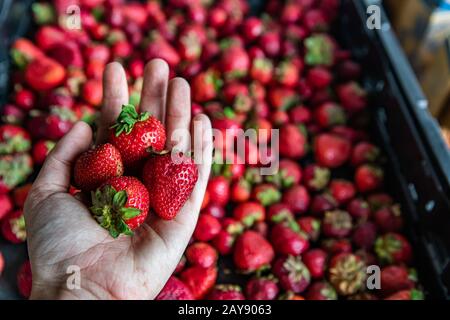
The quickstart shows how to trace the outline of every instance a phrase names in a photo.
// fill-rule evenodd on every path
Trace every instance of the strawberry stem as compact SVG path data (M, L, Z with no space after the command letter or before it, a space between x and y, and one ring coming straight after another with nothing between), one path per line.
M138 114L135 107L132 104L122 105L122 110L115 124L110 128L116 130L116 136L119 136L123 131L127 134L131 133L133 128L136 123L147 120L150 116L149 112L145 112Z

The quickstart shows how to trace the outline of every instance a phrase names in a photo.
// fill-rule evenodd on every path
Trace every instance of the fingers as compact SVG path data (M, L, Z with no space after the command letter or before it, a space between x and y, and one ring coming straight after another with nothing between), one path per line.
M71 171L72 165L78 155L88 149L92 141L92 131L89 125L84 122L77 122L74 126L58 143L48 156L38 176L33 185L33 189L38 190L41 197L44 198L59 192L67 192L70 185Z
M148 112L164 123L165 119L165 109L169 72L169 68L166 62L161 59L154 59L146 65L144 73L144 79L140 105L140 112Z
M107 140L109 127L114 123L121 111L122 105L127 104L129 101L128 86L125 72L121 64L114 62L106 66L103 77L103 89L104 87L103 101L96 140L96 144L103 143Z
M179 151L186 152L191 149L190 148L189 130L191 119L190 87L186 80L179 78L175 78L169 81L168 91L166 117L166 127L167 139L166 146L169 150L173 148Z

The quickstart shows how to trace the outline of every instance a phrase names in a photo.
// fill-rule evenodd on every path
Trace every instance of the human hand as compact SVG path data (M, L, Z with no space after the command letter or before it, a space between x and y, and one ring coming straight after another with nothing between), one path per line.
M122 236L114 240L106 230L98 225L83 202L68 193L71 177L72 166L78 155L90 147L92 140L92 131L87 124L80 122L61 140L49 155L30 191L24 208L28 238L28 248L33 274L32 299L153 299L160 291L180 260L195 227L210 172L212 153L212 137L210 120L204 115L197 115L192 121L201 124L191 128L190 88L187 82L179 77L168 81L169 69L165 61L154 59L146 65L140 107L140 111L148 111L165 124L168 139L167 148L177 145L177 150L188 150L190 142L185 140L171 141L172 133L178 129L191 130L191 136L202 141L202 163L198 165L199 177L191 196L173 221L165 221L150 213L145 223L137 229L132 237ZM128 88L124 70L119 63L111 63L106 67L103 80L104 97L96 143L105 143L108 129L120 113L122 104L128 104ZM80 267L81 288L70 290L66 284L70 265Z

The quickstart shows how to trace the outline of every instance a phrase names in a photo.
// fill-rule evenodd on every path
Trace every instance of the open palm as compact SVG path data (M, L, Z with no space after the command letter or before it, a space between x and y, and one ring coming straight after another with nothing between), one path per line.
M84 203L68 193L72 164L79 154L89 148L92 142L92 132L89 126L80 122L60 141L48 157L30 192L25 207L25 215L28 237L28 246L33 275L33 288L31 298L106 299L153 299L160 291L178 263L194 229L209 176L212 153L212 138L210 122L205 115L197 115L191 122L190 88L185 80L178 78L170 80L168 66L163 60L155 59L146 65L140 107L140 111L148 111L165 124L168 139L167 148L177 145L177 150L189 150L190 142L185 135L174 135L178 129L191 130L191 136L202 145L201 150L195 150L195 154L201 153L201 162L198 166L199 178L191 196L174 220L164 221L150 213L147 220L132 237L124 236L114 239L94 221ZM105 142L108 129L120 113L122 105L128 103L128 90L125 72L119 63L107 65L104 76L104 101L95 143ZM80 269L81 289L71 289L65 284L73 267ZM174 142L173 136L179 137ZM201 125L192 126L194 122Z

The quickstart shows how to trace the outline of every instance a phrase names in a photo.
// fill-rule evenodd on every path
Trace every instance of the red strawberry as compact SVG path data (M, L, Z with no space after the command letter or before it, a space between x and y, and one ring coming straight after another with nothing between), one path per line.
M345 163L348 159L350 155L351 150L351 146L348 140L347 140L335 135L324 133L326 134L321 134L315 138L314 146L315 152L315 158L319 164L329 168L335 168L339 167Z
M292 160L288 159L281 159L279 162L279 168L277 173L273 175L266 177L266 180L273 183L278 187L287 188L291 187L292 185L299 184L302 178L302 172L301 168L298 163Z
M134 106L130 105L124 105L120 114L115 124L111 127L110 132L109 142L119 149L121 153L123 162L126 167L133 167L138 164L148 156L150 150L158 152L163 150L166 140L166 135L164 127L160 121L146 112L138 114ZM160 159L166 159L165 157Z
M261 35L263 34L264 28L263 22L257 17L247 17L249 18L245 19L242 25L242 31L244 36L248 41L252 41L256 39Z
M416 274L415 276L414 272L410 273L408 269L403 266L399 266L393 265L382 268L380 280L381 280L381 288L383 295L388 295L403 290L409 290L414 288L417 281Z
M212 242L214 246L221 255L227 255L231 253L236 237L235 235L231 234L225 230L221 230L213 240Z
M286 203L295 214L300 214L304 213L308 210L310 202L310 197L308 192L305 187L299 185L295 185L287 190L283 195L283 202Z
M343 238L349 235L352 229L353 224L352 223L352 219L348 212L340 210L335 210L333 211L327 211L322 222L322 231L324 235L328 237L339 238Z
M246 284L245 293L248 300L275 300L279 292L279 287L278 289L277 283L273 276L267 276L269 277L260 278L258 277L250 279Z
M333 196L326 192L324 193L315 195L312 200L311 205L311 209L310 207L311 212L317 216L321 216L324 212L332 210L338 207L337 201L335 200Z
M77 43L73 41L69 41L65 40L67 41L57 43L50 47L47 52L48 56L52 58L66 68L71 67L83 67L83 61L81 52L79 47Z
M0 125L0 154L9 154L21 152L27 152L31 147L31 141L30 136L27 131L22 128L18 126L7 124L3 124L5 125Z
M337 94L342 105L345 109L351 112L357 112L362 110L366 108L367 104L367 99L365 90L360 87L358 83L354 82L350 82L339 86L336 89Z
M218 256L216 250L210 245L206 243L202 242L197 242L192 244L187 248L185 253L186 257L190 264L196 266L200 266L204 268L208 268L216 264Z
M268 206L273 204L279 202L281 198L281 193L274 185L270 184L261 184L254 187L253 190L252 194L252 198L257 201L264 206Z
M279 223L287 220L291 220L295 217L294 216L288 205L283 203L278 203L269 207L267 217L267 221L274 223Z
M83 85L82 94L83 99L89 104L96 107L100 106L103 96L103 92L102 81L99 79L90 79Z
M354 185L349 181L341 179L336 179L331 181L329 188L332 196L340 205L345 204L352 199L355 195L356 191Z
M91 44L87 45L83 52L85 60L86 61L91 61L93 60L101 62L105 65L110 59L110 50L108 46L104 44L96 43L89 43Z
M280 140L279 151L281 156L294 159L298 159L304 157L307 151L307 133L304 127L289 124L280 128Z
M289 110L289 117L291 122L295 124L309 123L310 122L312 118L312 114L311 110L306 107L302 105L301 105L294 107Z
M314 191L319 191L324 189L328 185L330 178L330 170L327 168L319 166L315 164L312 164L307 166L304 170L304 179L303 177L304 184L309 190Z
M295 220L291 220L276 224L272 229L270 235L270 240L276 253L282 255L292 255L296 256L301 254L306 251L309 247L309 243L305 235L301 231L298 225Z
M194 299L200 299L204 297L212 288L216 282L217 274L217 267L203 268L198 266L194 266L186 269L181 273L181 280L185 283L192 293Z
M189 288L180 280L176 276L171 276L161 291L156 298L156 300L195 300Z
M377 229L375 225L371 222L365 222L356 227L356 228L353 232L352 241L353 239L354 244L358 247L366 249L371 249L376 239L377 235Z
M303 261L309 270L313 279L320 279L324 277L328 255L324 250L317 248L318 249L313 249L306 252L303 256Z
M356 219L360 219L364 220L368 219L371 214L371 212L369 204L364 200L360 198L355 198L349 202L346 209L352 217Z
M74 97L73 97L68 89L64 87L60 87L45 93L40 102L42 108L46 108L49 106L57 106L66 107L70 109L74 106Z
M281 41L279 32L275 31L268 31L264 33L259 37L259 42L258 42L260 46L267 55L267 56L272 57L271 58L276 56L280 53L281 47Z
M27 66L25 73L25 78L28 84L34 89L38 91L49 90L57 86L62 83L66 76L65 69L57 62L49 58L41 57L30 62Z
M385 207L378 210L374 214L374 220L377 226L382 233L395 232L399 232L403 227L403 220L401 210L399 205L392 205L394 206Z
M299 97L296 91L292 89L284 87L275 87L268 90L268 100L271 106L276 110L286 111L291 107L296 105L299 101Z
M209 180L207 188L210 197L210 201L219 205L223 206L227 204L229 199L229 183L227 179L222 176L216 176L218 177L213 177Z
M33 165L32 158L27 154L17 154L13 155L8 155L0 156L0 194L7 193L26 180L33 171Z
M230 80L246 76L250 67L250 61L248 55L244 49L238 46L231 46L224 51L221 58L221 69L226 79Z
M321 228L321 224L320 220L313 217L308 216L306 217L300 217L297 221L298 224L302 232L303 232L307 235L309 240L311 241L315 241L319 239Z
M347 296L352 295L363 289L365 285L366 273L366 267L359 257L353 254L347 253L342 253L333 257L330 262L329 269L329 281L340 295Z
M180 56L171 44L164 39L161 35L156 32L152 32L150 38L149 42L144 50L144 57L146 61L157 58L160 58L166 61L171 67L175 67L179 64L180 60Z
M356 170L354 179L358 190L363 193L373 191L379 188L383 182L384 174L383 170L379 167L371 165L362 165Z
M202 241L209 241L213 239L217 235L218 235L221 230L221 225L217 218L210 215L201 214L198 219L198 220L193 236L195 240Z
M397 233L388 233L377 238L375 242L375 251L379 259L384 262L392 264L393 263L397 264L404 263L408 264L412 259L412 248L410 244L407 239L403 236Z
M331 84L333 77L329 70L325 68L321 67L313 67L315 68L311 68L308 72L307 77L308 84L317 89L323 89L327 87Z
M245 298L240 287L235 285L216 285L209 294L208 296L208 300L245 300Z
M4 218L1 225L1 229L3 237L10 242L15 244L22 243L26 241L27 233L26 235L25 221L22 210L18 210L10 213Z
M249 200L251 195L251 184L246 180L242 178L238 180L233 182L230 188L230 199L235 202L244 202Z
M96 191L92 192L92 205L90 209L94 217L99 224L108 231L113 238L117 238L121 234L132 235L134 230L140 226L145 220L147 216L149 208L149 195L144 185L137 179L133 177L115 177L108 180L100 187Z
M13 208L13 203L10 196L7 194L0 194L0 220L2 220Z
M29 111L30 110L34 107L36 100L35 96L32 91L31 91L27 89L21 88L15 92L14 99L15 104L20 108L25 111Z
M331 255L343 253L351 253L352 251L352 246L351 242L347 239L337 239L334 238L330 239L323 239L321 247Z
M413 290L403 290L391 295L384 300L424 300L424 295L422 291L415 289L411 289Z
M257 222L264 221L265 217L265 208L260 204L256 202L244 202L235 207L233 211L233 217L237 220L244 224L246 227L250 227Z
M324 281L319 281L321 282L315 282L309 287L307 292L306 295L306 299L309 300L323 301L324 300L337 300L338 296L335 289L328 282Z
M281 257L276 260L272 268L273 273L278 279L282 288L287 291L291 291L295 293L302 293L307 288L310 283L311 277L309 270L301 260L300 257L288 256L286 257Z
M77 118L73 110L66 107L54 106L50 106L50 113L41 113L34 110L30 113L31 117L28 121L27 128L32 136L37 139L59 140L61 138L69 131L77 120Z
M192 96L194 101L199 103L204 102L215 99L221 86L222 86L222 82L219 77L216 71L212 70L207 70L200 73L195 76L192 81Z
M224 208L223 207L213 203L209 203L209 204L205 206L202 210L202 213L210 215L218 219L222 219L225 215L226 213Z
M317 107L314 114L316 122L321 128L327 128L332 127L338 125L344 125L346 122L346 116L344 110L338 105L332 102L327 102Z
M274 257L274 251L269 242L257 232L251 231L245 231L237 240L234 251L234 262L237 268L246 272L253 272L270 263Z
M21 69L25 68L27 64L33 60L43 57L44 53L30 41L27 39L22 38L18 38L12 46L11 51L11 56L14 63L16 65Z
M267 58L263 57L258 57L253 60L251 65L250 74L251 78L258 81L262 84L266 84L270 82L272 80L273 74L273 65L271 60Z
M18 125L22 124L25 118L26 114L22 109L14 105L11 104L7 104L3 106L1 118L2 121L7 124L11 124Z
M32 288L32 275L30 261L28 260L21 265L17 274L17 284L19 292L21 296L27 299L30 297Z
M303 19L303 23L304 25L309 31L314 32L326 31L329 28L327 19L322 10L315 9L311 9L306 11Z
M353 166L359 166L365 163L375 162L378 158L380 154L380 150L374 145L367 142L361 142L354 146L351 157L351 162Z
M32 186L31 182L27 184L23 185L14 189L12 195L14 202L15 206L19 208L23 208L27 197ZM2 216L0 212L0 221ZM1 204L1 199L0 202Z
M385 193L376 193L369 196L368 195L367 201L372 211L376 211L384 207L392 205L394 202L391 196Z
M33 146L32 154L34 163L38 165L42 165L45 160L47 156L54 147L56 143L50 140L38 140Z
M287 87L295 87L298 83L301 71L302 71L303 65L300 66L289 60L282 60L277 66L275 70L275 74L277 82L280 84Z
M91 191L97 188L109 179L114 177L118 177L122 175L124 171L122 160L119 150L110 143L100 145L81 154L76 161L74 168L74 180L76 185L83 191Z

